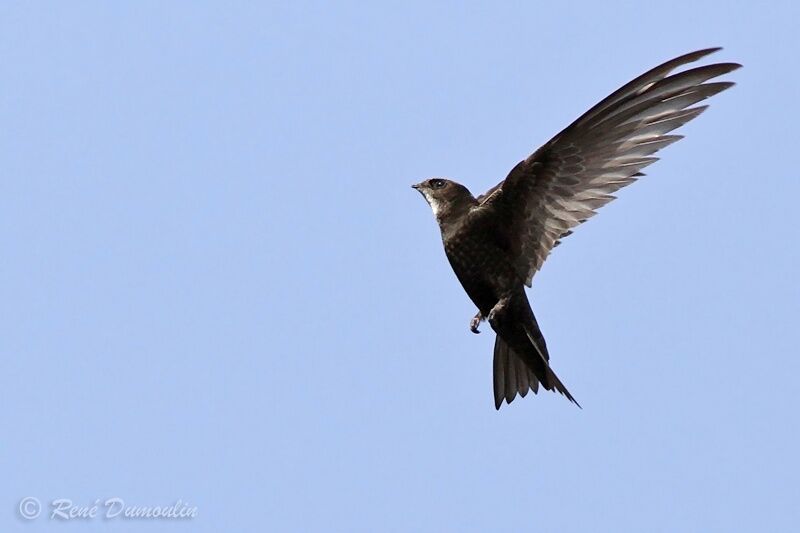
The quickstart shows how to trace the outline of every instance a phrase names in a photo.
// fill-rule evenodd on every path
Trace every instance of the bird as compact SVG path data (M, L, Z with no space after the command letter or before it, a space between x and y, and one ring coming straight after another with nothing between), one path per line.
M504 180L475 198L465 186L447 178L434 177L412 185L426 199L438 224L447 259L464 290L478 311L468 326L477 335L481 323L486 320L496 335L493 353L493 387L495 408L541 388L560 393L580 408L580 405L552 369L547 346L525 291L553 249L578 226L596 214L597 210L616 198L613 193L645 176L641 170L659 160L653 154L684 137L671 132L697 117L709 106L697 104L733 86L733 82L715 80L741 67L739 63L723 62L685 69L681 68L722 49L707 48L676 57L633 79L595 105L525 159L516 164Z

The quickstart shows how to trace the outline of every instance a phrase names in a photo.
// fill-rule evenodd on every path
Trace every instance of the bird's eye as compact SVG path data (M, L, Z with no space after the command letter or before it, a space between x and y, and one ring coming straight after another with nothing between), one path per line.
M431 178L430 183L431 188L436 189L440 189L444 187L446 183L445 180L441 179L432 179Z

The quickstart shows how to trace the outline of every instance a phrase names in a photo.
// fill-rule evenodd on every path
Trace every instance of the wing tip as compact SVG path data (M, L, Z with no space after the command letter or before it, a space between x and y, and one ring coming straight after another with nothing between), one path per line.
M691 59L691 61L696 61L696 60L707 56L717 52L723 50L723 47L719 46L714 47L710 47L697 50L693 52L690 52L680 57L685 58L693 57L695 59Z
M702 58L719 51L723 49L722 47L711 47L693 51L674 58L662 64L661 66L668 65L676 65L676 66L697 61Z
M713 76L715 77L720 76L737 70L743 67L742 63L732 62L724 62L722 63L716 63L698 67L700 69L717 69L720 71Z

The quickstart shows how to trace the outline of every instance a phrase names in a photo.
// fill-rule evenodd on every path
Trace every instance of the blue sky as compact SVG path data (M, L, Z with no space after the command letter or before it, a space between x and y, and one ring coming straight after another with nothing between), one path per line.
M800 302L796 147L800 84L797 69L799 7L789 2L761 6L720 2L578 5L515 3L276 4L160 2L4 3L0 8L0 157L4 177L0 182L0 423L2 531L614 531L789 531L800 520L797 397ZM433 174L454 177L478 193L499 181L514 164L615 88L663 60L708 45L726 47L714 60L743 62L735 88L714 98L710 110L682 131L688 138L662 152L663 160L554 252L528 292L559 375L585 409L549 393L494 410L491 389L492 334L467 331L474 309L449 269L430 209L409 185ZM64 497L83 507L113 496L131 505L168 506L180 499L199 509L193 520L49 520L49 502ZM17 504L28 495L40 499L46 511L32 522L20 518Z

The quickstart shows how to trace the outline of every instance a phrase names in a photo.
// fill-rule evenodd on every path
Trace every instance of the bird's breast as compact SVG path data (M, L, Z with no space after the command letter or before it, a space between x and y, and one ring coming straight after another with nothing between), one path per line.
M497 245L496 241L488 231L461 231L443 239L446 255L457 277L470 298L483 313L487 313L502 296L520 283L519 277L515 270L509 252Z

